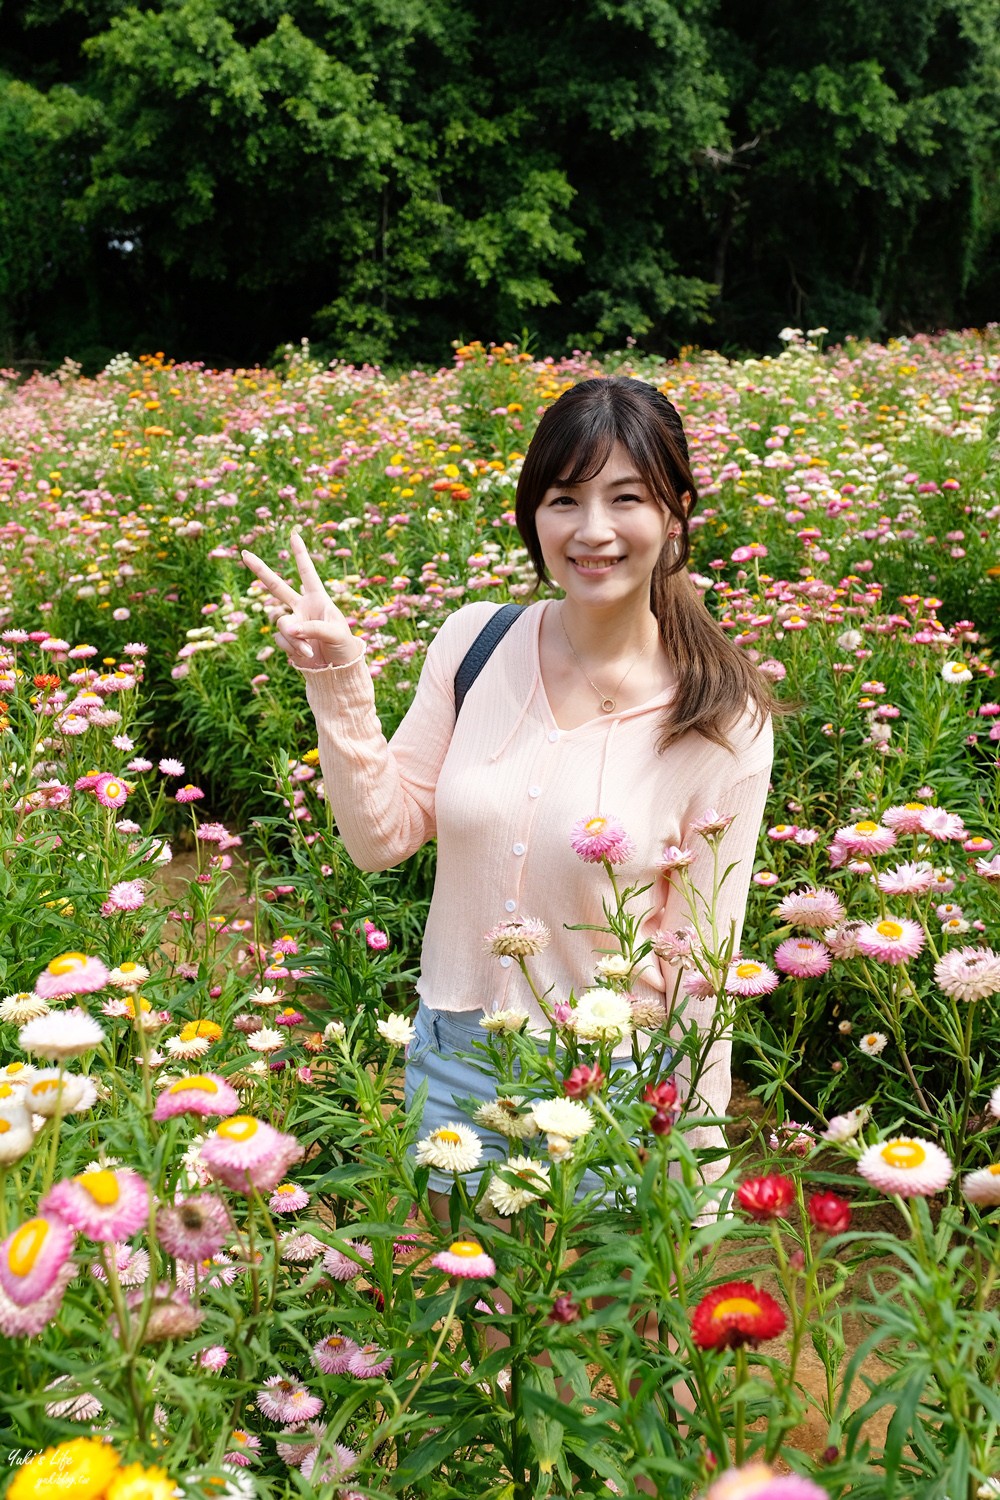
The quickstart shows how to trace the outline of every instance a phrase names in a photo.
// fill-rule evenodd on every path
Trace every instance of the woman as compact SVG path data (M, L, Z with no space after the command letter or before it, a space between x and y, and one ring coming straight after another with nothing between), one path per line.
M555 583L564 597L535 602L515 620L479 674L456 722L453 678L467 650L499 605L474 601L447 615L430 645L411 706L389 744L381 733L365 651L325 589L297 532L291 542L303 587L298 593L249 552L243 560L290 613L277 620L276 640L306 677L327 794L347 851L362 871L390 869L437 836L437 871L421 956L417 1029L407 1062L406 1101L426 1078L425 1136L462 1117L452 1097L479 1094L482 1075L454 1058L480 1037L483 1013L520 1008L536 1026L547 1024L516 963L485 951L482 935L502 923L540 917L551 927L551 943L529 963L538 992L560 1000L594 985L595 933L564 930L564 922L602 924L607 882L602 866L578 859L569 838L580 820L611 817L621 822L637 848L622 872L629 885L653 885L628 907L638 916L651 907L637 938L687 925L681 893L657 869L664 845L691 845L693 885L711 891L712 852L688 827L710 807L733 819L722 841L720 868L736 863L720 894L719 933L739 937L772 758L770 689L710 617L686 570L696 491L680 417L660 391L638 379L590 379L568 390L545 412L528 449L517 487L516 520L539 581ZM713 1044L698 1087L701 1111L724 1114L730 1098L730 1043L725 1034ZM629 980L639 1001L674 989L675 972L651 955ZM710 1023L714 1001L690 999L683 1020ZM721 1131L702 1127L689 1138L694 1146L724 1147ZM481 1129L487 1156L505 1156L504 1140ZM435 1170L430 1186L447 1192L454 1177ZM726 1164L718 1154L703 1169L712 1181Z

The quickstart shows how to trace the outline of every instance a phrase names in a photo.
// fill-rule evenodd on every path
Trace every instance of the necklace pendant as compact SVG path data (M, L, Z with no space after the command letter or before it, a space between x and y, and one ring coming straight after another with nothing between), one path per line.
M614 711L615 707L615 699L607 697L602 700L601 707L604 712L609 713Z

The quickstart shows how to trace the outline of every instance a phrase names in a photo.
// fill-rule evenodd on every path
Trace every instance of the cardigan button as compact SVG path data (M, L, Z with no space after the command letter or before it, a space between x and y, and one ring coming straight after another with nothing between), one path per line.
M505 955L499 959L501 967L507 968L511 966L512 962L512 957Z
M535 785L528 788L528 795L533 798L537 797L541 794L542 788L539 786Z
M549 742L554 742L558 740L560 736L560 731L557 729L553 729L548 734L548 738Z
M516 908L516 901L513 899L509 899L504 902L506 912L513 912Z
M520 842L515 842L512 846L512 851L514 854L519 856L524 854L526 846Z

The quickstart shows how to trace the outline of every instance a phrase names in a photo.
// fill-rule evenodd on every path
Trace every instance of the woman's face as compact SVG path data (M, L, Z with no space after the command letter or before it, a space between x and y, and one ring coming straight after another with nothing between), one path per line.
M553 582L564 590L567 597L585 603L609 604L642 591L647 599L651 575L669 534L680 531L680 524L637 474L636 465L621 442L614 443L604 468L593 478L575 486L555 485L547 489L535 514L535 524L545 566Z

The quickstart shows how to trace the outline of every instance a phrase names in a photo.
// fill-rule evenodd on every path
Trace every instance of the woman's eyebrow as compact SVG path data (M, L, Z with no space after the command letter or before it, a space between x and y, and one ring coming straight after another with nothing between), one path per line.
M626 485L642 485L646 482L639 476L629 475L608 481L605 487L609 489L622 487ZM578 483L574 484L564 479L555 479L550 487L568 489L580 487Z

